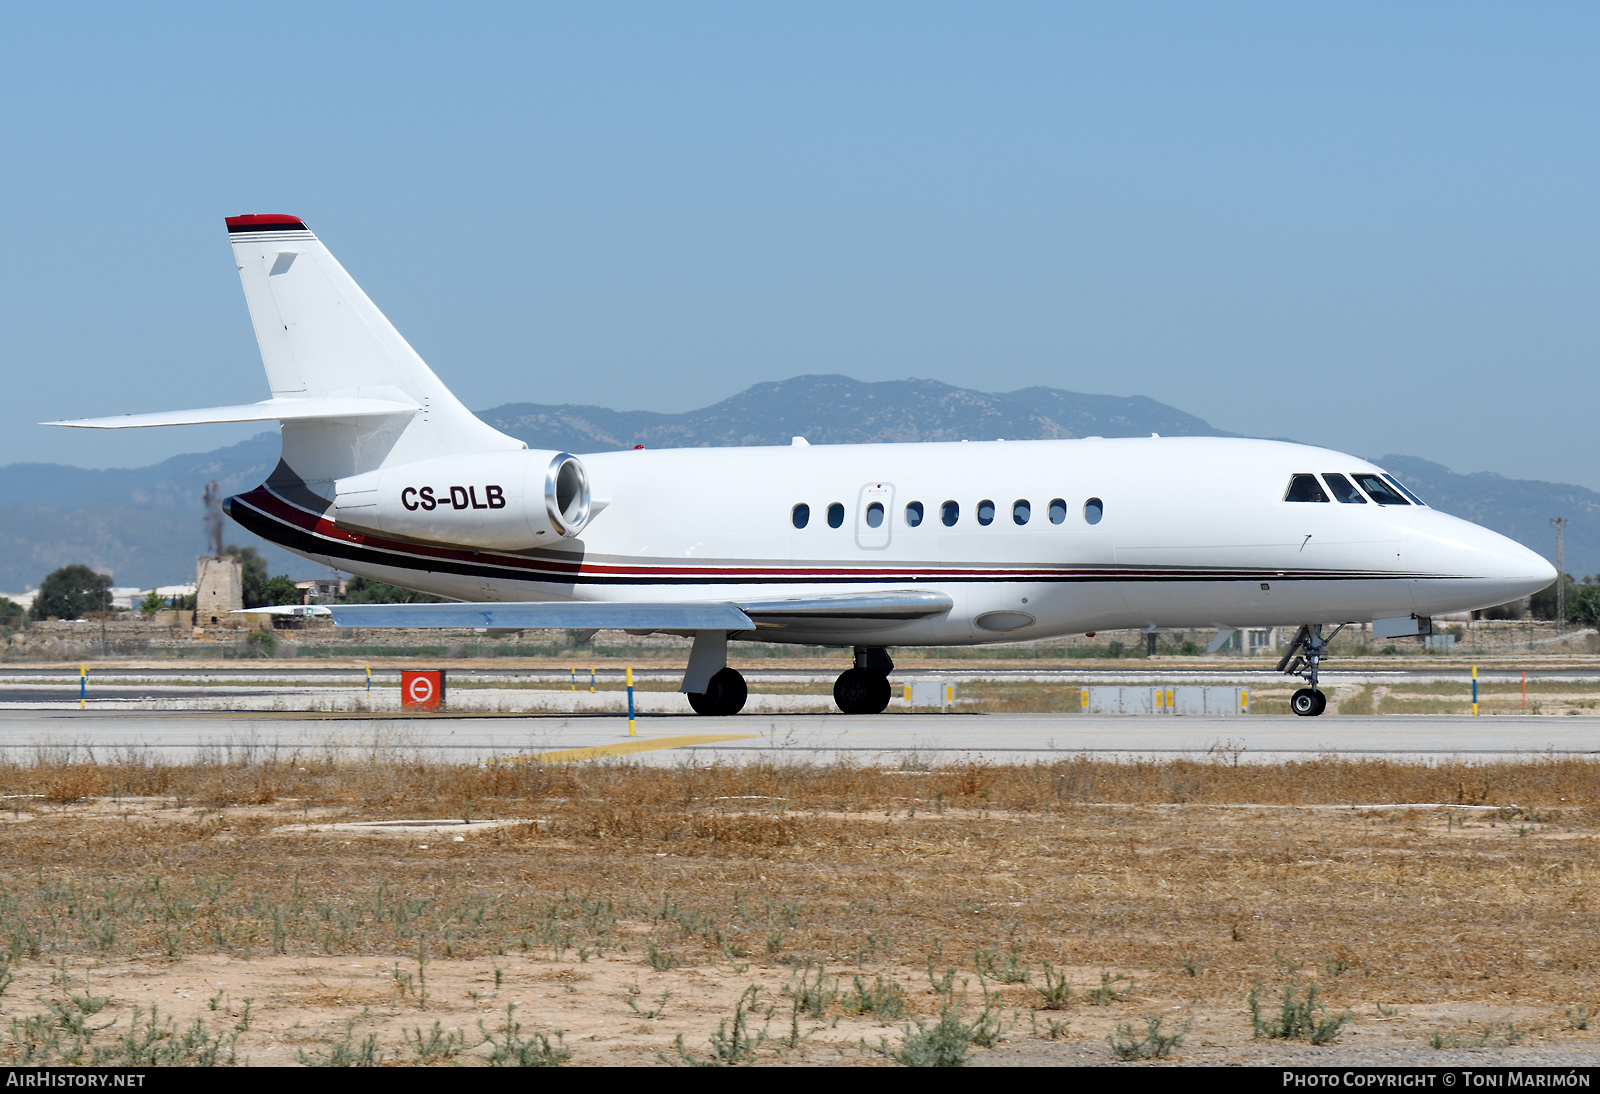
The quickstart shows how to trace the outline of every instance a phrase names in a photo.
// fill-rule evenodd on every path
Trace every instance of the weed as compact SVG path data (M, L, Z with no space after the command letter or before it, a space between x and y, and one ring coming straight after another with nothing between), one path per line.
M979 949L974 953L974 964L980 978L994 979L1003 984L1012 984L1026 982L1029 978L1029 970L1019 957L1017 944L1013 943L1006 954L1000 954L993 950Z
M678 967L678 962L675 954L672 950L661 951L654 943L647 945L646 959L651 968L659 972L663 972Z
M936 995L952 996L956 970L952 967L947 967L943 975L936 978L933 969L933 956L929 955L927 961L927 975L932 989Z
M412 995L413 990L414 978L412 974L401 971L396 962L391 969L391 977L398 995L402 998Z
M1064 1035L1071 1021L1047 1018L1046 1025L1046 1035L1050 1041L1055 1041ZM1037 1013L1030 1013L1030 1020L1035 1034L1039 1032Z
M842 999L841 1006L845 1013L852 1015L862 1015L871 1014L884 1020L893 1021L903 1017L908 999L899 984L892 979L887 980L880 974L869 988L860 976L854 976L851 992Z
M243 1007L240 1016L240 1020L235 1026L236 1031L241 1032L245 1032L249 1030L251 1022L251 1008L253 1001L253 997L245 997L243 1000Z
M437 1019L426 1035L419 1026L410 1031L402 1029L403 1037L416 1053L418 1062L426 1064L436 1059L451 1059L465 1047L465 1038L457 1031L444 1032L440 1023Z
M648 1020L656 1020L663 1014L666 1004L673 994L669 991L664 991L653 1008L647 1011L640 1008L632 995L627 996L627 1003L638 1017Z
M1519 1030L1514 1024L1508 1024L1498 1031L1494 1025L1485 1026L1476 1037L1456 1034L1431 1033L1428 1038L1430 1047L1437 1049L1474 1049L1488 1047L1508 1047L1516 1044L1525 1037L1526 1031Z
M760 985L753 984L746 988L736 1003L730 1031L728 1020L723 1020L709 1038L710 1057L706 1058L690 1053L684 1046L682 1033L676 1036L674 1043L677 1059L660 1056L664 1062L683 1066L712 1067L741 1066L753 1062L757 1049L766 1036L764 1031L750 1032L749 1020L760 994Z
M498 1040L479 1019L478 1026L491 1050L485 1061L491 1066L526 1067L558 1066L571 1058L571 1051L565 1048L562 1032L556 1031L554 1044L546 1034L536 1032L526 1039L522 1038L522 1026L513 1019L514 1003L507 1003L505 1022Z
M1109 1006L1116 1002L1125 1001L1129 998L1134 984L1132 978L1120 976L1113 977L1109 972L1102 971L1100 986L1090 989L1086 994L1090 1004L1100 1006Z
M171 1016L161 1023L156 1006L152 1005L141 1028L141 1009L135 1005L128 1032L112 1045L95 1049L92 1062L99 1066L115 1065L127 1067L152 1066L186 1066L207 1067L236 1064L236 1033L225 1042L211 1033L200 1019L180 1032ZM224 1047L228 1050L227 1059L221 1058Z
M1006 1030L999 1020L997 995L985 996L985 1008L972 1023L963 1022L960 1005L953 1001L946 1003L940 1012L939 1021L930 1025L918 1019L903 1028L900 1048L887 1052L896 1061L907 1067L950 1067L963 1065L970 1057L970 1046L993 1047Z
M1204 968L1204 957L1200 955L1187 955L1183 958L1182 966L1186 974L1194 979L1202 975Z
M1383 1018L1390 1018L1398 1016L1399 1011L1397 1007L1384 1004L1380 1002L1376 1006L1378 1015Z
M1182 1028L1174 1033L1166 1034L1161 1033L1162 1018L1158 1016L1148 1016L1145 1036L1138 1036L1130 1023L1120 1023L1114 1034L1107 1035L1114 1057L1124 1061L1167 1058L1173 1049L1180 1046L1192 1023L1192 1019L1187 1020Z
M419 937L417 957L418 970L417 974L418 980L418 1009L426 1009L428 996L426 980L426 968L431 959L426 954L422 940Z
M92 994L90 972L86 968L85 973L85 985L83 993L79 995L74 995L68 990L67 997L81 1014L86 1016L96 1014L111 1002L110 996L96 996Z
M1318 987L1314 984L1309 987L1303 999L1296 999L1294 982L1285 985L1282 1002L1277 1015L1270 1018L1262 1018L1259 996L1262 985L1258 981L1247 996L1255 1038L1292 1039L1305 1040L1316 1045L1328 1043L1337 1037L1345 1024L1355 1017L1349 1010L1329 1017L1325 1008L1316 1002Z
M1065 970L1054 970L1049 962L1044 962L1042 971L1044 985L1033 984L1043 998L1042 1009L1051 1010L1061 1010L1067 1008L1072 992Z
M225 998L226 992L224 988L219 988L216 994L211 997L207 1000L207 1009L213 1011L217 1011Z
M375 1033L369 1034L359 1045L353 1041L353 1030L355 1019L346 1022L344 1039L339 1042L325 1042L326 1050L309 1055L302 1050L297 1051L297 1059L303 1066L334 1067L374 1067L382 1064L383 1056Z
M1587 1030L1591 1016L1584 1005L1579 1005L1574 1009L1570 1008L1565 1011L1569 1027L1575 1030Z
M814 981L807 980L812 963L808 961L782 990L782 994L793 998L798 1009L818 1021L826 1020L828 1008L839 998L838 978L830 980L826 977L824 967L819 963L816 968L816 977Z

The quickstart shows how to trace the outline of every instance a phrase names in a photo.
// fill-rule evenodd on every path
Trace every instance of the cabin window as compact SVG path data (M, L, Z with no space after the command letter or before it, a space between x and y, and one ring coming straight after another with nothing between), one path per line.
M1357 473L1353 475L1357 482L1375 502L1381 505L1409 505L1408 501L1377 474Z
M959 519L960 510L957 501L947 501L941 505L941 522L948 527L956 525Z
M1104 509L1102 500L1098 498L1089 498L1084 505L1084 520L1091 525L1096 525L1102 521Z
M808 525L810 514L809 504L801 503L794 506L792 512L792 520L793 526L797 529L803 529Z
M905 507L905 520L907 525L911 527L919 527L924 518L924 508L921 502L913 501Z
M1058 525L1063 524L1067 515L1067 506L1064 499L1056 498L1051 501L1049 507L1049 518L1051 523Z
M1293 474L1283 500L1290 502L1312 502L1325 503L1330 500L1314 474Z
M1031 504L1026 500L1016 500L1013 506L1013 519L1015 524L1019 526L1027 524L1031 516Z
M993 522L995 515L995 506L992 500L984 499L979 502L976 509L978 523L983 526L988 526Z
M1426 504L1419 499L1414 493L1392 474L1384 473L1383 478L1392 485L1411 502L1416 505L1426 507Z
M1366 504L1366 499L1362 495L1345 476L1335 473L1323 473L1323 479L1338 502L1346 504Z
M836 502L829 505L827 512L827 522L830 527L836 529L842 527L845 512L843 504Z
M881 527L885 517L885 508L880 502L873 502L867 508L865 518L868 527L874 529Z

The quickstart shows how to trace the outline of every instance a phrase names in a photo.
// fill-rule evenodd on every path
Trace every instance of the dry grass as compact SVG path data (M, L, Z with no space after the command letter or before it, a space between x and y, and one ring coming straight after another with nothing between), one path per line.
M561 981L550 1008L575 994L594 1003L583 1027L629 1059L652 1059L670 1027L623 1015L618 976L682 1000L667 1013L699 1045L747 983L761 982L782 1026L789 1004L777 989L807 963L904 983L913 1013L934 1014L942 1003L926 971L954 967L975 998L981 970L1021 1021L1009 1036L1103 1040L1110 1023L1178 1005L1204 1018L1186 1046L1249 1044L1243 998L1253 982L1317 981L1330 1008L1410 1007L1411 1019L1371 1028L1424 1045L1427 1031L1481 1024L1512 1007L1535 1042L1585 1036L1567 1029L1562 1008L1596 1003L1600 764L1574 760L1432 765L1332 759L1290 764L1068 762L896 772L841 766L465 766L387 763L210 765L80 764L41 760L0 768L0 950L38 982L59 959L150 977L211 962L365 968L366 980L263 1001L269 1020L343 1019L391 993L389 1047L415 999L369 975L375 959L416 973L418 953L439 964L428 973L460 1007L493 965ZM1043 1001L1030 983L995 984L993 969L1010 964L1039 977L1046 960L1075 978L1071 1034L1027 1014ZM464 818L521 822L452 836L448 829L380 835L327 828L334 821ZM1131 998L1096 1008L1083 1002L1102 969L1133 979ZM580 1019L530 1001L519 1019L541 1030ZM854 1019L807 1044L856 1044L873 1022ZM581 1061L601 1050L573 1041ZM17 1014L17 988L0 1001Z

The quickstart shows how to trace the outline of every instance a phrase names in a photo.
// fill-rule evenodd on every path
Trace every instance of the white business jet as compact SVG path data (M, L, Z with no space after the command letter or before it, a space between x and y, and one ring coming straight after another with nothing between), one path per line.
M726 663L728 638L854 648L854 665L838 677L833 696L845 713L880 713L889 701L890 646L943 646L1047 638L1115 628L1218 628L1217 647L1242 628L1298 626L1279 669L1307 681L1291 700L1297 715L1320 715L1326 704L1317 679L1328 642L1342 625L1370 621L1378 638L1427 634L1431 616L1495 605L1543 589L1556 575L1544 558L1505 537L1430 508L1381 467L1335 450L1260 440L1208 438L1099 439L810 446L615 451L580 455L535 450L481 422L456 399L301 220L290 215L229 217L227 227L273 397L251 405L48 423L100 429L279 420L282 459L264 485L225 502L232 519L266 539L333 568L448 598L458 603L330 606L336 625L358 627L613 628L694 636L682 689L699 714L732 715L746 702L746 681Z

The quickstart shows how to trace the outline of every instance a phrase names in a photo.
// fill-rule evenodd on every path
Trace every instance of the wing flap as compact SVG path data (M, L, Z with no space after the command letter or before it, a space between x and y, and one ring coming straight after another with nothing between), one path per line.
M739 601L738 606L762 628L804 625L835 621L843 623L862 621L909 621L949 612L954 606L954 600L946 594L929 590L901 590L884 592L773 599L756 601Z

